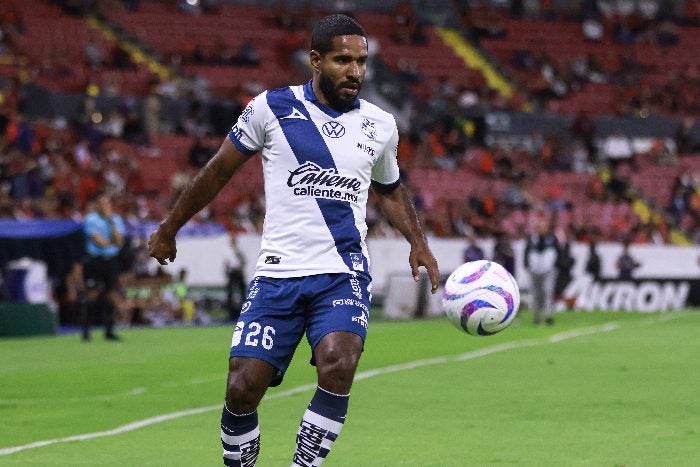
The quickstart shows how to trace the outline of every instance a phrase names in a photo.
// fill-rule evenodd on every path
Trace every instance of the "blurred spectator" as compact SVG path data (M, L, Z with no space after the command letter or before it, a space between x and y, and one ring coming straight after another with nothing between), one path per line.
M501 265L510 273L515 277L515 255L513 251L509 234L505 232L498 232L496 236L493 254L493 261Z
M477 240L476 236L472 234L468 234L467 237L468 244L467 245L463 252L463 261L466 262L481 260L485 258L484 250L477 244Z
M599 19L595 18L588 18L583 21L582 26L582 32L584 37L587 41L596 42L602 41L604 37L604 28L602 24Z
M525 176L523 176L508 184L503 193L502 200L504 205L512 209L529 209L532 205L533 201L531 196L527 190L527 186L528 182Z
M393 38L396 43L401 44L424 45L428 41L423 30L423 26L418 18L413 11L411 4L407 1L400 4L396 9L394 15L395 24L394 29Z
M537 221L536 230L528 237L524 255L525 268L530 273L531 285L531 295L532 299L530 307L533 311L533 323L538 324L544 320L545 324L554 324L553 313L554 290L557 271L556 265L559 249L559 244L546 219L542 217Z
M564 299L563 294L567 286L573 278L572 271L575 265L575 259L571 252L571 243L568 241L564 241L560 246L556 261L556 277L554 294L557 300Z
M408 57L400 57L397 62L397 77L409 85L415 85L422 82L423 78L417 61Z
M202 138L197 137L194 142L189 151L188 160L189 164L195 167L199 168L204 167L209 160L214 154L217 150L202 143Z
M84 267L85 283L88 290L88 305L90 312L84 317L82 338L86 341L90 340L90 315L101 317L105 327L105 338L109 340L120 340L114 331L115 317L117 309L117 304L120 300L118 286L119 265L118 260L119 251L124 243L125 227L122 218L114 213L110 197L106 194L101 194L96 199L92 212L86 216L84 227L86 238L87 261Z
M146 136L149 142L154 142L157 135L160 129L160 115L161 109L160 98L158 95L156 85L152 83L148 96L144 99L142 112L143 128L143 132Z
M636 261L629 251L629 241L625 241L623 244L623 250L621 254L616 260L616 264L618 271L618 279L623 280L629 280L633 279L634 271L642 265Z
M239 246L236 232L230 232L231 242L231 247L233 251L233 255L232 259L227 260L225 271L227 280L226 291L226 307L230 319L235 322L242 311L241 308L246 297L247 286L244 274L245 262L245 258Z
M664 47L677 45L679 42L678 28L675 24L668 20L666 20L661 22L658 26L656 30L656 40L659 45Z
M626 166L613 166L611 173L607 182L606 187L615 202L627 201L631 199L629 175Z
M631 161L635 154L630 138L619 131L617 131L606 138L603 144L602 151L605 158L612 163L616 165L622 161Z
M698 145L693 142L693 128L696 122L696 120L692 117L685 117L681 122L675 135L675 141L679 154L685 154L690 153L697 149Z
M85 56L87 61L89 65L93 70L98 71L102 69L104 62L105 58L105 54L103 50L99 44L91 40L86 43L84 48Z
M597 251L597 245L595 241L591 239L589 242L588 256L586 262L585 269L586 273L590 274L594 281L598 281L601 276L601 261L600 256Z
M238 51L233 59L233 64L239 65L250 66L258 66L260 63L260 54L258 50L251 39L246 39L240 47Z

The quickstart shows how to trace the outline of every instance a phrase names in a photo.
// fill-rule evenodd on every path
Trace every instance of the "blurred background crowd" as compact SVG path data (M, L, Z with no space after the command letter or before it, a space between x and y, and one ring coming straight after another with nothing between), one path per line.
M354 15L369 32L370 60L364 94L396 115L400 130L399 163L427 234L444 237L523 239L544 219L561 242L700 243L700 2L696 0L465 0L368 2L359 0L309 1L4 0L0 6L0 219L83 219L98 193L107 192L128 227L130 271L149 258L143 256L148 226L160 219L197 170L207 163L247 102L264 89L303 82L310 76L307 63L310 27L316 19L334 10ZM204 229L216 226L235 233L261 233L265 205L260 162L254 157L214 202L194 219ZM367 215L370 236L399 236L370 199ZM138 283L129 292L134 300L140 296ZM182 305L170 315L182 318Z

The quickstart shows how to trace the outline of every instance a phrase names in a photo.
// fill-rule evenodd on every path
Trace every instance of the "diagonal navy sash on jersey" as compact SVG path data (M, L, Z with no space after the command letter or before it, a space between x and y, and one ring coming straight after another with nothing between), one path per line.
M324 169L337 169L331 153L303 103L297 99L290 88L286 87L268 91L267 96L268 105L278 120L289 145L298 162L302 164L312 162ZM354 213L348 201L334 200L322 198L315 198L336 245L337 250L350 271L354 271L351 254L362 254L363 266L363 271L368 273L368 262L362 253L360 234L355 223ZM299 118L281 118L291 115L294 110L303 114L306 120Z

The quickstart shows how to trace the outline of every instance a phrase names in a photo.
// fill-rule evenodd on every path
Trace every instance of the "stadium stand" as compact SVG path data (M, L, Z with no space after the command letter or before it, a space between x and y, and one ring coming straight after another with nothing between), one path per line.
M16 52L27 58L30 71L30 79L37 84L53 90L68 92L84 92L90 84L107 90L114 95L146 95L149 84L155 77L144 64L138 64L129 59L114 41L107 40L101 31L89 25L84 18L68 14L57 5L47 2L32 2L9 0L7 7L13 9L23 21L22 34L17 34Z
M391 71L385 89L407 85L412 94L402 98L415 104L407 128L403 128L398 160L427 230L436 236L493 235L506 231L513 238L523 238L541 215L551 218L561 236L571 239L647 242L700 241L700 99L697 54L700 37L694 1L685 4L686 17L647 20L632 36L615 35L627 19L607 11L595 13L602 27L602 38L586 39L581 11L514 12L486 1L465 10L445 4L445 22L488 59L517 90L510 99L487 87L479 71L468 68L452 47L442 40L430 16L408 1L389 11L366 9L355 12L379 52L377 60ZM200 165L191 154L197 142L211 156L244 105L261 89L305 80L308 71L300 61L309 40L305 25L313 19L271 6L254 6L247 2L220 2L216 10L197 14L182 9L177 2L146 0L139 2L94 2L95 8L71 10L72 2L7 0L0 7L0 102L1 168L0 214L10 219L81 218L92 195L105 188L117 195L119 210L134 224L157 221ZM215 222L235 231L256 232L262 227L264 197L260 162L253 157L198 220ZM369 235L394 235L371 198L368 217ZM622 135L631 149L624 159L610 157L610 139Z
M445 101L466 99L475 88L483 87L483 77L468 68L437 35L433 26L426 23L405 3L392 13L361 12L357 15L377 41L382 59L401 77L407 57L418 79L412 85L413 91L433 115L432 121L418 121L406 138L419 140L405 164L406 173L418 191L429 192L435 206L477 198L487 190L496 204L503 199L510 177L494 172L495 158L521 168L531 187L532 209L549 211L563 202L567 214L558 216L559 223L586 218L585 214L596 210L596 201L585 196L586 190L569 188L586 186L601 159L585 153L581 167L572 173L571 147L561 143L563 136L547 137L527 150L511 148L505 155L493 154L494 145L483 155L464 133L464 122L458 121L461 108L441 108ZM145 50L150 50L184 76L202 76L217 96L239 98L243 105L255 89L277 85L299 76L292 63L275 51L291 30L279 27L278 11L271 8L226 4L219 7L215 14L192 15L167 2L143 1L136 11L115 7L101 10L113 25L141 41ZM143 63L130 70L111 69L93 70L82 44L95 44L104 50L121 50L118 43L105 40L101 30L90 26L86 18L70 15L58 6L38 1L36 9L17 1L11 5L22 17L25 27L15 48L17 56L28 58L31 82L55 90L84 90L91 79L120 82L119 93L143 95L155 78ZM493 38L482 38L478 44L508 67L514 55L521 49L541 48L556 64L576 54L589 55L607 66L629 47L615 42L589 43L583 39L580 22L509 18L505 11L497 11L496 20L504 26ZM195 169L187 164L187 153L199 131L183 128L184 135L155 134L150 147L111 143L113 148L131 158L141 173L141 195L171 198L177 190L177 184L190 177ZM595 115L616 112L615 96L623 92L618 84L588 82L578 92L564 98L556 109L563 113ZM661 177L670 184L680 169L674 166L660 167L646 157L635 158L641 162L626 183L655 206L663 208L669 202L670 188L660 188L652 182ZM260 167L252 162L246 174L240 177L247 185L231 184L212 205L217 212L231 212L234 203L252 193L261 196ZM41 73L44 61L60 56L82 65L63 79L46 79ZM260 64L221 63L222 54L230 58L251 38ZM635 56L658 57L669 50L646 42L632 47ZM507 109L509 104L488 93L474 97L487 109ZM678 38L684 46L694 41L691 27L681 27ZM519 82L530 82L531 70L511 69L512 74ZM499 219L510 218L509 208L498 205ZM82 41L67 40L65 30L76 31ZM241 92L241 85L251 78L256 82L252 89ZM152 215L162 211L164 202L150 202L156 209ZM440 229L444 235L459 234L452 227ZM447 127L434 126L441 118L451 120ZM49 15L59 19L48 24L41 20ZM226 26L235 19L237 26L235 32ZM677 72L685 61L673 62ZM211 136L212 147L221 137ZM478 20L480 11L472 11L473 17ZM559 192L565 192L560 199L552 199ZM599 230L609 233L608 223ZM405 23L416 25L407 32ZM159 27L150 27L157 17ZM538 97L532 88L528 95ZM659 58L657 65L667 65Z
M295 74L285 66L286 57L278 52L286 37L286 31L273 26L272 10L251 6L223 5L218 6L215 14L194 15L184 13L173 3L144 2L143 6L134 11L119 9L110 10L108 17L130 31L147 46L162 56L166 62L177 66L185 76L203 76L220 96L233 96L240 85L253 78L266 88L289 84L294 80ZM242 53L244 45L249 53ZM285 69L286 73L279 73L280 68ZM152 27L159 23L162 27ZM237 27L231 28L233 22Z
M553 104L560 113L569 114L585 111L593 115L650 111L672 114L684 114L697 112L697 57L695 53L700 37L700 30L694 26L678 26L667 21L656 21L642 17L638 12L627 17L615 13L605 14L597 13L602 29L601 38L588 38L581 22L567 18L557 20L507 18L504 13L499 18L502 23L502 33L494 37L483 38L480 43L489 53L503 64L517 81L545 103ZM619 30L628 23L635 23L634 30L624 37ZM671 99L672 90L679 94L679 99ZM671 24L671 30L665 27Z

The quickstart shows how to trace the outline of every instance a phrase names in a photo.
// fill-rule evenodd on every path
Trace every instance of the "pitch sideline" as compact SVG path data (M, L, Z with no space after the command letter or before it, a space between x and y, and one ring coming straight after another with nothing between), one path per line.
M555 334L546 338L521 340L508 342L456 355L430 358L368 370L356 374L354 381L364 380L373 377L428 366L442 364L455 361L465 361L513 349L561 342L569 339L613 331L621 326L616 322L609 322L604 324L577 329ZM34 442L23 445L0 449L0 457L23 451L67 442L82 441L103 437L113 436L163 422L187 416L221 410L222 404L218 404L198 408L178 411L133 422L108 430ZM316 383L299 386L267 396L263 399L273 399L285 397L311 390L316 388Z

